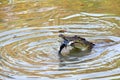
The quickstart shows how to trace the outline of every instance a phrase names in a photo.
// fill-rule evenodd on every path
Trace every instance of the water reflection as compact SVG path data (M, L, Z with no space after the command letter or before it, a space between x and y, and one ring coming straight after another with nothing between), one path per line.
M58 34L59 36L59 30L61 27L59 26L44 27L38 28L39 27L33 28L25 28L13 30L5 31L6 32L1 32L1 45L0 43L1 49L1 60L2 68L8 68L8 71L10 75L11 73L11 69L12 71L13 69L12 74L16 74L18 75L23 74L21 75L38 76L42 76L52 78L56 78L54 77L60 78L62 75L64 79L65 78L70 75L74 74L75 75L82 76L84 72L85 74L86 75L94 72L99 75L100 74L96 72L99 72L114 69L119 66L117 65L116 64L116 60L119 59L119 40L120 38L116 36L108 36L110 32L104 31L99 33L99 30L97 30L100 27L96 28L96 25L94 29L93 27L86 28L78 27L82 25L65 25L66 26L61 25L62 27L63 28L68 28L67 32L63 33L66 34L73 35L77 33L78 34L80 33L78 32L71 33L73 32L75 28L76 29L79 31L81 31L80 34L84 34L82 35L81 36L85 37L89 40L95 43L97 43L96 44L92 51L87 53L73 54L65 56L66 57L59 58L58 54L58 50L60 45ZM95 34L94 36L91 32L93 29ZM86 78L95 78L92 76L88 77L83 77ZM115 75L119 74L119 72L115 74L109 74L111 75ZM84 33L84 30L88 32L86 33ZM104 76L108 76L107 74ZM97 36L96 35L99 35L99 37ZM102 74L101 76L98 77L102 77ZM106 35L106 36L104 35L105 33ZM117 70L116 68L115 72ZM89 29L88 31L86 30ZM89 33L89 37L88 35Z
M17 3L17 2L13 5L12 6L8 5L2 5L0 9L2 11L2 15L0 17L0 58L0 79L5 79L9 80L14 79L18 80L19 79L23 80L30 79L32 80L37 79L45 80L45 79L49 80L54 79L62 79L60 80L66 79L66 78L71 80L74 79L110 79L115 79L119 78L120 70L119 57L120 59L120 48L119 50L120 44L119 46L120 41L119 32L120 18L118 15L114 14L101 13L97 14L97 13L91 11L90 13L79 10L77 12L74 7L67 8L68 3L64 3L62 8L59 4L60 1L55 1L54 3L48 4L49 2L46 4L41 4L45 1L42 1L40 4L36 2L33 2L33 4L25 2L21 3ZM58 56L58 51L60 44L60 38L57 36L62 33L62 34L71 35L79 35L96 44L92 51L89 52L75 53L70 54L63 57ZM85 10L95 9L97 8L92 8L97 2L96 2L92 4L87 2L82 1L78 3L81 5L80 9L81 9L85 8L84 11ZM85 3L89 4L90 8L87 7L87 9L84 7ZM77 1L73 3L72 4L70 0L71 5L73 5L77 4ZM111 1L108 3L111 4ZM55 2L57 6L55 6ZM106 4L105 9L107 6ZM76 8L77 9L80 7Z

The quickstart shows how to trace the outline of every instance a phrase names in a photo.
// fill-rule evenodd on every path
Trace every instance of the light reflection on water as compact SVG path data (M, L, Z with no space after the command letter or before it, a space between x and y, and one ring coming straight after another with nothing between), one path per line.
M9 14L13 15L17 15L16 18L12 18L11 22L10 20L9 22L9 17L5 20L9 25L10 23L10 28L7 29L0 32L0 79L5 79L9 80L14 79L18 80L19 79L24 80L28 79L32 80L37 79L45 80L56 79L62 80L67 78L71 80L76 79L111 79L120 78L120 63L119 65L120 59L120 51L119 46L120 48L119 25L119 17L115 15L111 14L100 14L92 13L80 12L76 13L65 11L67 10L62 10L57 12L57 7L47 7L35 10L36 13L41 13L43 12L37 19L36 16L30 16L30 18L25 16L25 18L18 20L19 16L24 17L25 14L29 14L34 12L34 10L35 9L28 11L12 12ZM61 34L60 30L64 30L66 31L62 34L71 35L75 35L75 34L79 35L96 44L92 51L88 53L81 53L69 56L70 55L60 58L58 55L58 51L60 44L58 35ZM61 12L65 13L60 15L60 11ZM12 24L15 22L17 24ZM47 13L49 14L45 13L44 12L49 12ZM20 27L20 26L24 26L25 27ZM39 20L38 22L36 21Z

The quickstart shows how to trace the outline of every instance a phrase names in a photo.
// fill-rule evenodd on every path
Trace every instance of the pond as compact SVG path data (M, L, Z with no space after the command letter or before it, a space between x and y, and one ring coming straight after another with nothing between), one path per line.
M65 79L74 80L107 80L112 79L119 80L120 78L120 21L120 0L75 0L77 1L71 0L15 0L0 0L0 80L25 80L29 79L30 80L67 80ZM73 36L74 35L78 35L95 44L91 52L87 53L79 53L74 56L68 56L67 54L65 58L59 58L58 51L61 44L59 34L69 35Z

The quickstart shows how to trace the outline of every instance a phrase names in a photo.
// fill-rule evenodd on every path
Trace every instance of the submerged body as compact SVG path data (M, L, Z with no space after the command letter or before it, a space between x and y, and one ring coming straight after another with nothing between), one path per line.
M63 41L61 45L59 50L59 54L61 54L65 52L69 53L72 49L76 49L83 52L84 51L88 51L92 49L94 45L93 43L86 40L87 39L81 38L81 37L77 35L73 36L66 36L62 34L60 34L59 37L60 37L64 40Z

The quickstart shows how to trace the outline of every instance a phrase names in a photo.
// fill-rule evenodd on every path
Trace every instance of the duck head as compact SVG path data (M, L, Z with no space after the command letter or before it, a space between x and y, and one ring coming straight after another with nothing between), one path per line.
M60 56L62 54L60 53L64 50L68 52L73 49L79 49L81 51L87 51L92 49L94 45L93 43L88 41L84 38L81 38L81 37L77 35L71 36L66 36L62 34L60 34L59 37L61 37L63 39L63 43L62 41L59 51ZM70 48L69 49L69 47L70 47ZM72 47L72 48L71 49L71 47Z
M59 51L59 53L60 55L62 51L65 50L67 52L69 52L70 49L73 49L71 48L69 48L73 42L73 41L64 40L61 44Z

